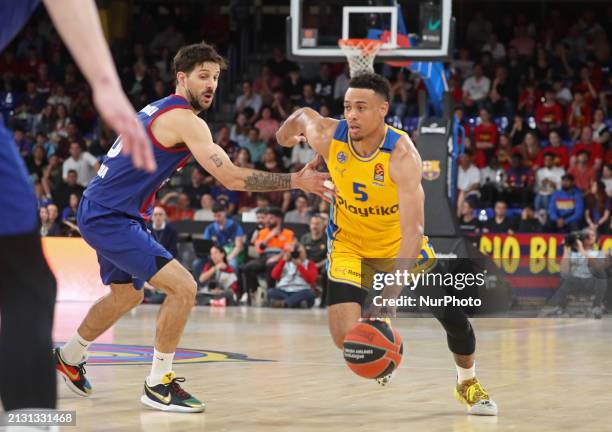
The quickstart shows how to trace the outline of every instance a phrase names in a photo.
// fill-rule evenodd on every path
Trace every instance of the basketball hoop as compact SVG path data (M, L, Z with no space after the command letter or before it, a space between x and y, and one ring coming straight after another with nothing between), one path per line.
M369 39L339 39L338 44L347 58L350 70L350 76L353 77L363 73L370 73L374 72L374 60L379 50L382 46L383 42L379 40Z

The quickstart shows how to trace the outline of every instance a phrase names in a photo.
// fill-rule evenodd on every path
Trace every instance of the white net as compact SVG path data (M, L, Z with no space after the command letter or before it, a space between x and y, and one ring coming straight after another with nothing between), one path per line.
M377 53L383 44L382 41L369 39L342 39L338 41L338 43L348 60L350 71L350 76L353 77L365 73L370 73L374 72L373 64Z

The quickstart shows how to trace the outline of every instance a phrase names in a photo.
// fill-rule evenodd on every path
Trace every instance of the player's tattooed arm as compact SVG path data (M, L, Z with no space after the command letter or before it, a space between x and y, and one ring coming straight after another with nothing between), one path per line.
M281 173L276 173L257 171L253 170L244 180L244 189L247 191L263 191L284 190L291 189L291 182L292 184L291 174Z
M218 154L214 153L210 158L210 159L218 169L219 168L223 165L223 162L221 158Z

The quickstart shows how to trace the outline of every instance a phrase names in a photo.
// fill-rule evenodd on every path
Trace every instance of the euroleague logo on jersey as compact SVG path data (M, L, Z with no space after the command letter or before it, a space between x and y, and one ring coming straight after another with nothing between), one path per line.
M383 182L384 182L384 167L382 163L377 163L374 168L374 175L373 177L374 181Z
M345 199L338 195L337 198L337 205L342 207L351 213L357 215L361 217L378 216L392 216L399 212L399 205L397 204L390 206L379 206L379 205L364 207L358 207L347 203Z

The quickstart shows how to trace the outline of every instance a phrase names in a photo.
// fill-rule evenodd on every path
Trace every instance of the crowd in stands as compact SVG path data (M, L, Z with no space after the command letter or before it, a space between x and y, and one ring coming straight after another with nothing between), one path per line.
M609 125L612 112L612 77L610 54L610 27L588 8L578 17L568 17L554 9L538 24L523 14L506 14L501 23L492 23L480 12L468 21L465 36L450 67L449 87L456 105L455 118L465 128L464 153L459 159L457 213L464 233L497 232L562 232L588 225L603 234L611 231L610 200L612 193L612 151ZM189 264L202 286L234 298L256 291L262 280L267 280L272 301L279 306L311 307L314 298L301 290L320 286L324 273L328 204L298 191L259 194L227 190L193 162L159 192L151 229L160 242L177 238L168 229L173 221L190 220L211 222L202 235L216 244L208 259ZM40 207L41 236L76 235L75 212L82 193L116 137L97 117L90 92L45 15L37 17L1 55L0 115L12 131L35 188ZM237 165L275 172L297 171L313 158L313 152L304 142L290 150L280 147L275 140L276 129L298 107L310 107L325 116L339 116L350 76L346 63L298 65L288 60L281 48L275 48L256 74L241 81L231 102L233 122L212 125L215 140ZM125 89L136 109L173 92L172 56L187 38L171 24L149 43L139 41L122 45L116 58ZM391 80L390 119L415 137L418 93L426 89L419 75L383 65L376 68ZM298 240L285 223L309 224L308 234ZM240 226L242 220L257 221L255 232L247 232ZM287 288L287 279L300 282Z

